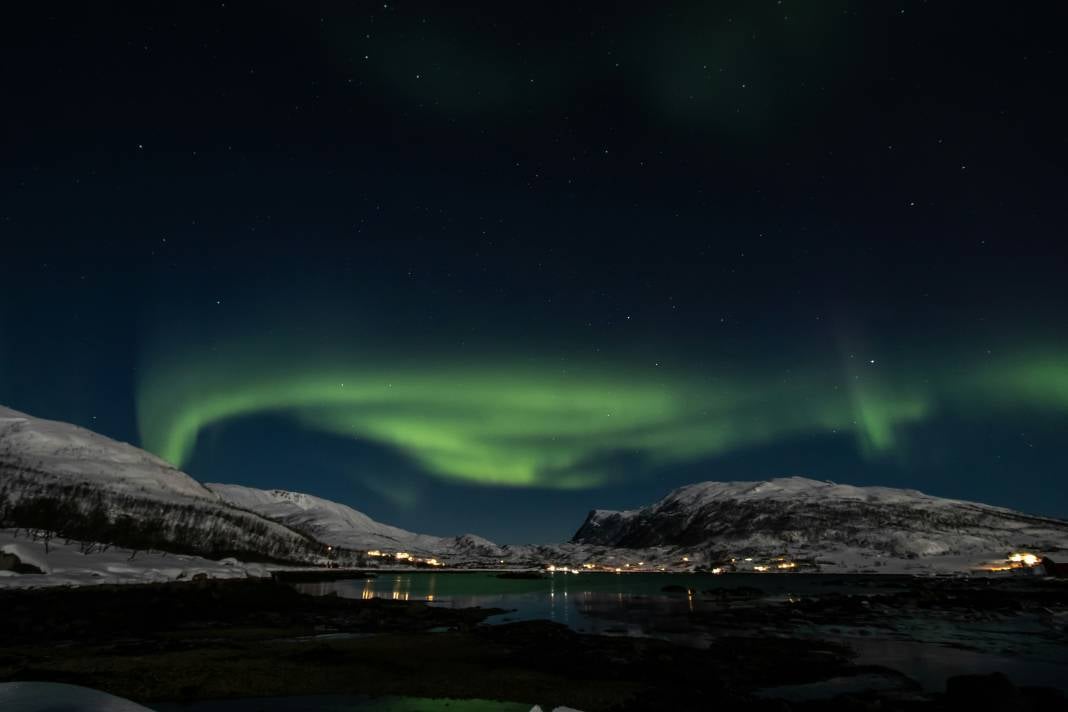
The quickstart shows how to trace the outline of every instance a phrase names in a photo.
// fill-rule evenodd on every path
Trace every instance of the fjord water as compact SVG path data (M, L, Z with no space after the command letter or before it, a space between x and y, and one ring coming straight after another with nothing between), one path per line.
M1068 691L1068 653L1044 644L1033 622L983 623L975 625L932 625L930 621L901 619L893 632L851 625L847 619L834 626L809 624L800 620L787 629L747 623L743 612L748 608L827 594L868 595L898 591L908 587L912 577L889 575L774 574L558 573L531 579L499 578L492 572L380 572L375 579L333 581L295 584L298 590L315 595L425 601L434 606L499 608L508 611L486 619L491 625L526 620L550 620L584 633L656 637L698 647L714 645L717 634L808 636L848 643L857 653L857 664L880 665L900 671L931 691L943 690L946 677L965 673L1003 671L1018 684L1054 686ZM693 612L723 610L724 603L716 591L731 595L729 607L741 611L738 627L712 630L693 625Z
M704 591L748 587L764 592L763 603L800 595L815 595L846 586L874 593L888 590L907 577L832 577L800 574L784 575L734 574L728 575L645 573L556 573L532 579L500 578L491 572L388 572L371 579L296 584L299 591L315 595L335 594L344 597L426 601L435 606L501 608L509 612L488 619L490 623L543 619L561 623L579 632L642 635L679 628L670 621L691 612L717 606L700 594ZM677 592L667 592L664 588L675 588Z

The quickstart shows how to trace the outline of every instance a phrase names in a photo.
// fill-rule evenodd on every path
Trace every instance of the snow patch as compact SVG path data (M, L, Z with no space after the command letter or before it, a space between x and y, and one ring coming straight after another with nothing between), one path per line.
M232 558L216 561L193 556L179 555L159 551L137 552L112 547L104 551L97 549L88 554L82 553L80 543L49 542L47 554L44 542L31 540L24 534L17 536L14 529L0 529L0 551L16 554L23 563L31 564L42 570L44 574L15 574L11 572L0 572L0 588L31 588L60 585L84 585L110 583L146 583L185 580L192 580L199 574L211 579L256 578L268 577L270 573L267 567L257 564L246 564Z

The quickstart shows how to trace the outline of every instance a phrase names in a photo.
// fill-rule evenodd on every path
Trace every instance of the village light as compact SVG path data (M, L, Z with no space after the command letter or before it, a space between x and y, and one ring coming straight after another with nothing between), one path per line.
M1029 567L1034 566L1039 562L1039 558L1035 554L1023 552L1010 553L1009 560L1014 563L1021 563Z

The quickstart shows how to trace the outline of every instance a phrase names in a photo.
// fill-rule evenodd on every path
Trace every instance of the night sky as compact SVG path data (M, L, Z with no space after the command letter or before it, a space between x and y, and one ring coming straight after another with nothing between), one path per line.
M1068 122L1064 23L1051 4L758 0L696 3L467 3L445 10L440 3L36 3L0 21L4 103L0 207L0 403L39 416L74 422L158 453L199 479L303 491L341 501L389 523L432 534L476 533L504 543L569 538L590 508L639 507L690 481L800 476L902 487L1068 517L1068 263Z

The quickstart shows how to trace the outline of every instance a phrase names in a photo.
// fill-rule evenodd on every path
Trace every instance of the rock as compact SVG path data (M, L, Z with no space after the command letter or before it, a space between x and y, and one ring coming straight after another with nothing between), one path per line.
M1011 712L1025 709L1025 703L1020 692L1005 674L998 672L987 674L961 675L948 678L946 684L946 695L949 709L962 711L981 710L998 710L998 712Z
M0 571L11 571L20 574L43 574L45 572L36 566L23 562L15 553L0 552Z

